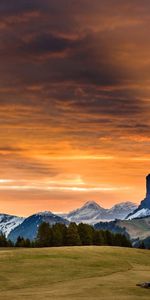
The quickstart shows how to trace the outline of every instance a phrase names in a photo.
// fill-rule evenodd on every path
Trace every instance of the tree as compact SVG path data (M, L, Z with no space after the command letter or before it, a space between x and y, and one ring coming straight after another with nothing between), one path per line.
M19 236L17 239L15 246L16 247L24 247L28 248L31 247L31 243L29 239L24 239L24 238Z
M141 241L139 245L140 250L141 249L145 249L145 245L143 241Z
M0 236L0 247L7 247L8 245L7 240L5 234L1 233Z
M94 232L93 227L87 224L80 223L78 226L78 230L81 242L82 242L82 245L92 245L93 243L93 234Z
M18 236L17 240L15 244L15 247L23 247L24 242L24 238L19 236Z
M7 239L7 246L10 247L14 247L14 243L9 239L8 241Z
M115 246L126 247L132 247L130 240L124 235L119 233L117 234L115 234L114 237L114 244Z
M64 246L66 242L65 239L66 241L66 235L67 229L65 225L63 224L58 223L52 226L52 245L55 246Z
M51 229L49 224L45 222L43 222L39 227L36 241L36 245L39 247L48 247L52 245L52 229Z
M108 246L113 246L114 244L114 235L108 230L104 231L103 232L104 240L104 244Z
M76 223L70 223L67 229L66 240L66 244L70 246L77 246L81 245L81 241L80 236L78 232L78 225L77 227Z
M29 239L25 239L23 245L23 247L27 247L27 248L31 247L31 243Z
M94 232L94 237L93 244L98 246L105 245L104 237L103 232L104 231L96 230Z

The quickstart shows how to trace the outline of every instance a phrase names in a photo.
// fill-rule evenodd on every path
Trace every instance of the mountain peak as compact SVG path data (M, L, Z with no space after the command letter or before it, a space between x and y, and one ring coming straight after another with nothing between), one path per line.
M92 208L96 209L100 209L101 207L99 204L94 201L87 201L83 206L83 208L91 208L92 210Z
M50 211L44 211L36 213L36 215L45 216L53 215L54 214Z
M127 219L131 219L136 217L140 215L141 217L141 212L143 217L145 213L145 216L150 214L150 175L149 173L146 177L146 197L141 202L137 209L135 209L132 213L127 216Z
M150 197L150 175L149 173L146 177L146 198L149 199Z

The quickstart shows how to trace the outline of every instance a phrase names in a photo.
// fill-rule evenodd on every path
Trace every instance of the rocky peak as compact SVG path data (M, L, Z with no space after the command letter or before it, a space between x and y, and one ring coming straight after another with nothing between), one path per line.
M133 219L136 215L137 218L138 212L140 212L140 216L142 212L142 216L144 211L146 215L148 214L149 216L150 208L150 175L149 173L146 177L146 197L141 202L137 209L134 210L133 213L128 215L127 218L128 219L130 218L131 219L133 215ZM149 213L148 211L149 209Z
M150 174L148 174L146 178L146 196L147 198L150 197Z

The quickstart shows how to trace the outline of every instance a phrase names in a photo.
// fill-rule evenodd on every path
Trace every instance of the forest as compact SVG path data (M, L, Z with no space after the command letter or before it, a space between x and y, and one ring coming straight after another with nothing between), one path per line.
M1 233L0 238L0 247L50 247L73 246L86 246L90 245L103 246L113 246L128 247L132 247L131 243L128 237L124 235L117 233L112 233L107 230L98 230L94 229L91 225L81 223L78 225L73 222L67 226L63 224L58 223L53 225L52 226L45 222L42 222L39 227L36 239L34 241L30 241L30 240L20 236L18 237L16 242L14 244L11 240L7 240L6 236Z

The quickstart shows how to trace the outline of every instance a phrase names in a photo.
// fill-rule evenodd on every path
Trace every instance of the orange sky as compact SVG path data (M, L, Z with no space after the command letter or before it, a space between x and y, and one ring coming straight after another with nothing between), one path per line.
M117 202L128 201L139 202L145 196L145 177L150 171L150 40L149 36L150 16L150 2L145 0L141 1L127 1L111 0L100 1L82 0L76 1L70 0L59 0L21 0L1 0L0 11L0 112L0 212L24 215L43 210L51 210L57 212L63 212L71 210L82 205L85 201L94 200L104 207L110 207Z

